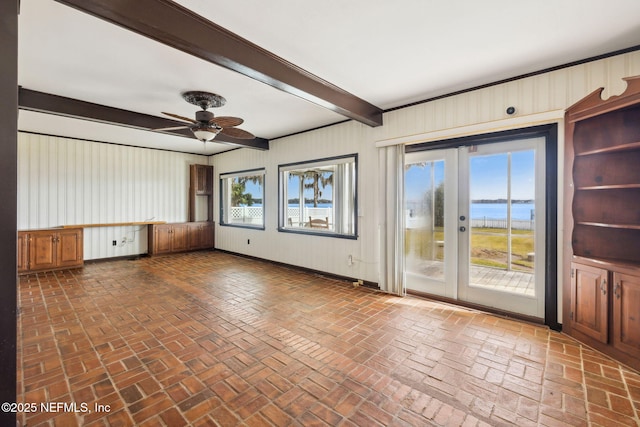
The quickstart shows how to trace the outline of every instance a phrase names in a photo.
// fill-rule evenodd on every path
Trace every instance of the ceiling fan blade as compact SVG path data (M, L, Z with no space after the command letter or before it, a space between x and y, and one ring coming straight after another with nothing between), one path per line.
M164 112L161 113L171 117L176 118L192 123L198 123L196 120L182 116L176 114Z
M173 130L186 129L190 128L190 126L180 126L176 127L170 127L166 128L152 129L152 131L169 131Z
M231 127L233 128L223 128L220 133L234 138L243 139L254 139L255 137L254 135L249 132L242 129Z
M240 118L236 117L225 116L221 116L219 117L215 117L210 120L210 124L214 123L223 128L238 126L244 122L244 120Z

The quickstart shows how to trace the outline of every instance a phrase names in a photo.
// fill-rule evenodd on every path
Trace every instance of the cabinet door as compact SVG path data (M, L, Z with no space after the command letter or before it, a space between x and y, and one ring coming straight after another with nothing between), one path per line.
M202 232L202 248L207 249L214 247L214 231L215 227L213 222L209 222L202 225L201 234Z
M187 224L173 224L171 232L171 250L174 252L184 251L188 250L188 232L189 228Z
M212 167L205 165L195 165L195 186L196 194L201 194L203 195L212 193L213 180L212 179L212 173L210 173L210 169L212 172Z
M72 229L58 232L56 239L57 259L57 265L61 267L65 267L81 265L83 260L83 237L81 229Z
M193 250L200 249L202 246L202 224L198 223L188 223L188 249Z
M163 254L170 253L172 249L171 240L171 233L172 227L168 225L157 225L153 227L153 239L152 248L153 254Z
M18 272L24 272L28 270L28 254L27 250L28 246L28 240L29 236L28 233L18 232L17 249L17 264Z
M614 272L613 277L614 282L613 295L613 328L614 332L613 341L613 346L629 354L634 354L640 357L640 277Z
M57 267L56 252L56 245L57 233L51 232L41 232L39 231L30 233L29 238L29 253L30 269L35 270L49 269Z
M572 328L604 343L608 343L608 295L607 270L579 264L571 263L571 308L570 319L572 323Z

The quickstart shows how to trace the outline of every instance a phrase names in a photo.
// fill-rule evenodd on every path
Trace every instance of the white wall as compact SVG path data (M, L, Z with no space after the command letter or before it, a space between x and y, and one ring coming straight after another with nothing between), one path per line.
M63 225L130 222L151 219L172 222L186 221L189 180L189 163L208 164L208 157L101 143L20 132L18 136L18 230L55 227ZM139 226L88 228L84 229L84 256L86 260L147 253L147 228ZM134 241L121 245L123 236ZM118 246L111 245L113 240L118 241Z

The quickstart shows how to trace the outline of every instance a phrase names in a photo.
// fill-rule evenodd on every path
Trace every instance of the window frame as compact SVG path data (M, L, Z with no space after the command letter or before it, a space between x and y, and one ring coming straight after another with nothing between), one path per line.
M358 240L358 153L349 154L282 164L278 165L278 226L277 230L280 232L319 236L354 240ZM352 204L353 230L350 234L341 233L333 230L325 231L316 228L288 227L286 225L288 202L288 197L285 193L285 185L284 178L286 172L302 169L308 169L319 166L331 166L353 162L353 186L352 190L353 198ZM332 198L335 197L335 182L332 189ZM345 159L352 159L351 162L340 161ZM335 198L333 204L335 209Z
M257 230L265 230L265 224L266 202L265 198L266 194L266 168L256 168L247 170L219 173L219 226L242 228ZM250 224L242 223L225 222L225 209L227 206L225 200L227 193L225 190L225 183L227 179L232 179L247 176L262 176L262 223L254 225Z

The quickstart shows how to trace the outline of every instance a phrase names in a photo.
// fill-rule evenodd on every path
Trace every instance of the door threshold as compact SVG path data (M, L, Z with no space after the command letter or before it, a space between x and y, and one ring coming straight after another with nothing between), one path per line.
M413 290L407 289L407 294L418 297L463 307L493 314L504 318L517 320L538 325L546 326L544 319L542 318L511 312L504 310L473 303L436 295Z

